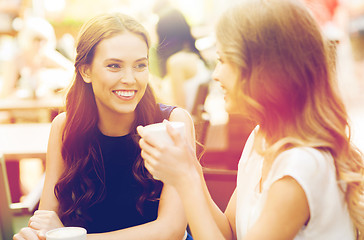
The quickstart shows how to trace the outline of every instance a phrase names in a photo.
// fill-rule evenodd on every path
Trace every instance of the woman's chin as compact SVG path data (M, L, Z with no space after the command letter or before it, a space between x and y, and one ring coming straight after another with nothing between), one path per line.
M231 101L226 101L225 105L225 109L227 113L232 114L238 114L240 113L237 105L235 104Z

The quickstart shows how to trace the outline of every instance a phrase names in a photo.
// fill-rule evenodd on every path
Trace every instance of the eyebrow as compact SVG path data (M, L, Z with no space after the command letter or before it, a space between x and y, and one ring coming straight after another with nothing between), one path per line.
M112 61L121 62L125 62L123 60L115 58L109 58L104 61ZM140 58L135 61L135 62L146 61L149 59L146 57L142 57L144 58Z

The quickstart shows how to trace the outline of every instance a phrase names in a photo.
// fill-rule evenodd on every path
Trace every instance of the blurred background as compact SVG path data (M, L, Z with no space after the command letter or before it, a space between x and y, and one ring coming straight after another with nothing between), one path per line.
M220 87L210 78L214 68L216 56L214 32L214 24L218 17L225 9L239 0L63 0L0 0L0 151L5 159L11 198L11 202L25 201L24 198L41 184L44 175L45 155L50 123L59 112L63 111L65 91L72 79L75 40L80 27L85 21L99 13L116 11L132 15L146 27L150 34L152 42L150 57L150 80L159 101L184 107L192 114L195 123L202 165L206 168L205 175L213 195L221 208L225 208L229 196L235 186L237 164L246 139L253 127L249 121L233 114L225 113L223 96ZM364 145L364 0L304 0L316 18L328 40L335 45L334 56L339 89L347 106L352 125L352 136L355 144L363 151ZM183 75L187 75L186 79L178 79Z

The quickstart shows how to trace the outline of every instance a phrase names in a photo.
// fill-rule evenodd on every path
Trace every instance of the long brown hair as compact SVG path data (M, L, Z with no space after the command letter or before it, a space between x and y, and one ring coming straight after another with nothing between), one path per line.
M297 0L252 0L231 9L228 13L224 14L217 25L217 39L222 46L223 56L239 68L241 75L237 84L236 100L241 108L241 112L250 117L260 126L258 138L256 146L262 146L263 139L267 140L268 150L259 149L265 157L273 159L283 151L296 146L309 146L330 152L334 159L337 173L337 178L347 184L345 195L351 217L358 232L364 233L364 208L363 155L351 142L347 111L337 89L335 66L332 56L330 42L324 38L317 23L306 8Z
M82 66L92 63L96 48L101 41L127 31L141 37L146 43L149 50L149 38L147 33L143 26L132 18L126 15L117 13L99 15L86 22L82 27L79 34L76 48L77 54L75 62L75 75L74 80L68 92L66 102L66 120L63 132L62 145L62 156L64 160L65 170L55 187L55 194L59 202L59 214L62 221L66 222L78 219L78 215L82 214L85 215L86 209L104 198L105 185L105 175L103 161L99 144L95 139L95 135L98 130L98 112L91 83L85 83L80 73ZM142 213L143 202L147 199L154 199L157 195L158 190L161 186L151 176L144 166L140 153L134 164L133 172L136 179L143 187L144 191L140 197L136 208ZM155 121L157 106L155 98L151 89L148 85L144 95L136 108L136 118L132 130L136 145L138 140L135 128L139 125L145 125ZM95 179L101 183L101 188L97 188L94 183Z

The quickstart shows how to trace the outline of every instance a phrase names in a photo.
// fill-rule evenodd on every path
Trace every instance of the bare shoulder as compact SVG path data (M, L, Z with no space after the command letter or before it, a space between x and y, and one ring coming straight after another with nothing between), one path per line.
M188 111L182 108L178 107L171 112L171 114L169 120L172 121L177 121L192 122L192 118Z
M178 52L169 57L168 61L172 64L185 64L190 62L191 61L195 63L199 59L197 55L195 53L185 52Z
M66 112L63 112L59 114L53 119L52 124L57 124L57 125L59 124L63 124L66 120Z
M53 119L52 124L52 129L54 130L61 131L63 128L66 121L66 112L63 112L59 114Z
M169 119L171 121L175 121L184 122L186 127L186 133L188 137L189 140L188 140L191 145L195 150L195 132L194 123L192 118L188 111L182 108L176 107L172 112Z
M199 57L194 53L182 52L178 52L169 57L167 61L167 69L171 71L172 70L176 71L178 70L183 71L187 71L189 75L193 75L192 76L196 73L199 60Z

